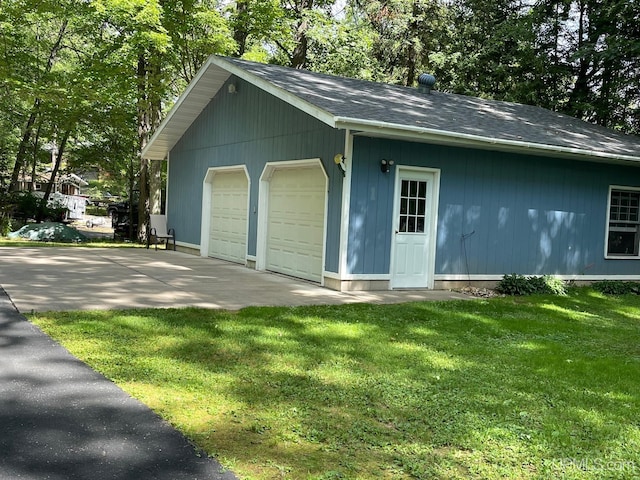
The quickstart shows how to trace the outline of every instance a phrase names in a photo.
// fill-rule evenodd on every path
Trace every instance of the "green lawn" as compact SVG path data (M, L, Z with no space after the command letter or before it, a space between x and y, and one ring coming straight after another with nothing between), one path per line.
M250 308L235 312L196 309L89 312L39 314L30 318L82 359L159 413L226 466L245 478L267 479L538 478L595 479L640 477L640 296L605 297L588 289L576 289L567 297L532 297L380 306L362 305L292 308Z

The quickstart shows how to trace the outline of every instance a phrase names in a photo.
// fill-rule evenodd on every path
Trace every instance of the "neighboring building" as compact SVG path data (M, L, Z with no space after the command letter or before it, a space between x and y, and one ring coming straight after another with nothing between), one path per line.
M505 274L553 274L569 279L640 279L640 143L637 139L541 108L430 91L427 77L422 89L381 84L220 57L211 57L182 95L142 153L147 159L168 160L167 216L182 249L315 281L334 289L440 288L455 282L499 280Z
M69 173L63 175L58 179L55 191L60 193L64 195L77 196L81 195L81 188L89 185L84 179L73 173Z
M81 188L87 186L87 182L76 174L70 173L58 177L52 189L52 193L60 193L64 195L79 196L81 193ZM18 180L18 191L31 191L36 192L40 191L45 192L50 179L50 174L36 175L35 180L30 176L21 176Z
M59 176L52 188L48 203L51 205L60 205L67 208L67 212L65 216L65 220L83 220L86 209L86 198L81 196L81 188L89 184L76 174L70 173ZM30 191L35 195L43 198L49 182L49 176L45 175L36 175L35 180L30 176L23 176L19 178L18 185L18 191Z

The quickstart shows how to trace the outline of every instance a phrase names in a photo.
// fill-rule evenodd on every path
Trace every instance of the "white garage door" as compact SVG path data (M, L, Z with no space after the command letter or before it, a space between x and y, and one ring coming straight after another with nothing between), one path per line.
M209 256L242 263L246 261L248 190L248 181L244 171L224 171L215 173L212 181L210 234L209 243Z
M285 168L275 170L270 181L268 207L268 221L266 259L266 268L270 270L314 281L321 281L322 270L325 198L326 193L325 176L319 165L307 167Z

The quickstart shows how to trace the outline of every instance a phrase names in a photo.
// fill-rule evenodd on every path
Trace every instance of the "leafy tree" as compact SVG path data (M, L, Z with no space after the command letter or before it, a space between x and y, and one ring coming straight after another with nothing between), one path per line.
M384 79L379 63L373 54L373 50L377 39L375 32L359 16L357 11L347 5L343 11L329 15L317 15L308 31L309 45L307 55L308 68L315 71L355 78L360 78L370 80L380 80Z
M111 34L106 48L114 65L118 66L123 75L136 81L127 84L129 97L135 98L138 151L143 149L160 123L163 107L170 104L173 97L193 76L210 53L223 53L233 48L234 44L229 39L229 31L219 13L211 8L215 5L211 1L179 0L152 1L142 0L99 0L95 2L105 24ZM144 240L149 213L159 213L161 206L161 163L139 158L137 185L139 190L138 221L139 229L138 238Z
M355 5L363 14L375 34L372 52L378 62L387 81L404 85L413 85L419 74L426 70L434 71L433 56L448 44L449 11L443 2L428 0L382 0L370 1L356 0Z

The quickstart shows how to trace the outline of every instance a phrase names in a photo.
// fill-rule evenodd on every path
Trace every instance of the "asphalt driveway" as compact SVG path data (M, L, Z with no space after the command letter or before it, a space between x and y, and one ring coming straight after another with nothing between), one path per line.
M0 288L0 479L57 480L228 480L237 478L231 472L223 470L218 463L193 447L183 436L144 405L129 396L114 384L78 360L34 326L16 311L4 291Z
M361 302L382 303L429 300L468 299L466 295L445 291L336 292L312 283L266 272L259 272L233 263L171 251L135 248L40 247L30 248L0 247L0 283L20 312L135 308L148 307L178 307L193 306L209 308L238 309L249 306L333 304Z

